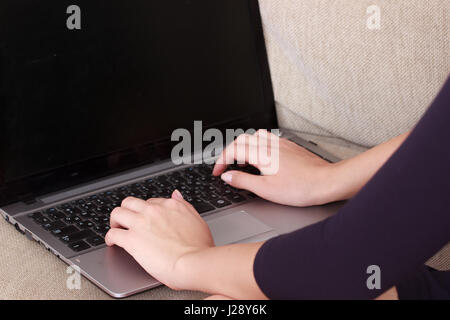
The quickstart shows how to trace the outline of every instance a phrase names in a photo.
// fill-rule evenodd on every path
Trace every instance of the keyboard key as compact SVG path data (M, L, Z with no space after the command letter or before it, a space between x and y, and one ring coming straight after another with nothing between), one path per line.
M71 216L81 213L81 210L80 209L75 207L76 208L66 208L60 211L62 212L67 216Z
M92 231L87 229L88 230L85 230L69 234L65 235L60 238L63 242L67 243L71 243L88 238L95 236L95 235Z
M93 236L95 237L88 238L86 241L91 245L95 247L96 246L98 246L104 244L105 242L103 238L99 236Z
M60 211L64 211L66 209L71 208L71 205L68 203L64 204L63 204L56 207L56 209Z
M245 197L239 194L231 194L230 196L229 194L226 198L231 201L235 203L239 203L245 201L246 199Z
M56 208L50 208L45 211L45 212L47 215L57 212Z
M44 229L51 231L55 230L56 229L61 229L67 226L66 225L64 222L57 220L59 221L56 221L43 225Z
M212 203L215 207L219 208L222 208L226 206L231 205L231 202L228 201L224 199L220 198L218 199L217 199L213 201L211 201L211 205Z
M103 216L99 215L95 216L94 216L92 220L93 220L94 223L99 224L102 222Z
M53 221L52 220L43 216L40 217L34 218L33 218L35 222L41 225L44 225L49 223Z
M89 220L88 220L84 221L84 222L87 228L93 228L95 226L94 223Z
M88 220L83 220L85 221L80 221L76 224L78 228L82 229L86 229L93 228L95 226L92 222Z
M41 212L36 212L28 214L28 217L34 219L34 220L37 219L44 217L43 216Z
M64 222L68 224L72 224L76 222L74 219L75 218L71 216L67 216L63 219L64 221Z
M84 241L80 241L73 243L69 245L69 249L70 247L73 251L78 252L83 251L90 248L90 245L88 244Z
M219 198L220 197L216 194L211 192L209 193L207 193L205 198L209 201L213 201Z
M215 207L205 202L201 202L203 203L193 203L194 208L196 209L199 214L205 213L210 211L215 210Z
M54 220L57 220L65 218L65 215L61 212L57 211L53 211L55 212L49 213L47 215L48 217Z
M222 194L227 195L228 195L232 194L232 190L228 188L226 189L224 189L222 193Z
M83 218L84 218L89 216L89 214L87 210L81 210L81 213L78 215Z
M110 227L109 225L103 224L104 225L99 225L93 228L95 232L100 233L98 234L107 235L105 234L109 231Z
M59 228L52 230L52 234L59 237L64 236L69 234L74 233L79 231L80 230L73 226L66 226L68 227L60 228Z

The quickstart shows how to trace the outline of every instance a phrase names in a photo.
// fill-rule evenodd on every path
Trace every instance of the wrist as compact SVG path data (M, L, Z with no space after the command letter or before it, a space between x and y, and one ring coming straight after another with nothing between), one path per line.
M179 280L177 290L186 290L199 291L211 294L218 294L238 299L254 298L259 299L265 298L257 284L253 274L253 265L255 257L263 242L258 243L236 244L218 247L213 247L192 251L180 257L176 265L177 275Z
M354 187L352 181L352 177L354 174L353 169L351 169L351 163L347 160L343 160L336 163L331 164L330 171L329 170L330 179L328 195L331 203L332 202L347 200L354 196Z
M361 188L365 180L366 172L362 172L352 158L351 159L343 160L337 163L332 164L329 173L329 177L328 196L331 202L347 200L353 197Z
M195 249L184 254L178 259L175 265L174 270L178 277L178 283L177 290L203 291L203 283L202 285L203 278L201 275L205 262L203 257L206 255L206 251L210 250L212 248L205 248L201 249Z
M330 165L328 169L329 181L327 196L329 200L334 201L348 200L357 194L370 180L400 146L410 133L406 133L387 142L371 149L354 157Z
M338 201L343 200L343 181L341 177L343 169L342 166L343 165L340 161L339 163L327 164L320 168L319 173L316 177L318 179L314 183L316 187L313 192L310 198L311 200L311 205L321 205Z

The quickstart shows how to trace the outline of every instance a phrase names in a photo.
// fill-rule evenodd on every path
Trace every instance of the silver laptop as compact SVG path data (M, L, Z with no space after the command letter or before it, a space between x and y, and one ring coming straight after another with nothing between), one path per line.
M338 210L340 204L300 209L269 203L244 190L237 190L211 176L212 164L174 164L170 157L175 143L171 138L175 129L185 128L197 140L199 132L194 129L194 121L201 120L204 130L215 128L224 133L226 129L277 128L273 94L257 0L129 1L80 1L77 10L71 11L59 0L23 3L12 0L3 0L0 9L0 209L1 216L32 241L36 241L65 262L78 267L83 275L113 297L121 298L159 286L159 282L149 276L122 248L105 246L104 238L109 228L109 214L127 195L141 198L168 197L174 189L180 190L188 201L194 205L210 226L216 245L260 241L301 228L326 218ZM281 130L283 135L330 162L339 160L312 142L302 140L286 130ZM201 152L203 139L200 132L200 143L188 153L189 158ZM254 167L237 168L258 175ZM75 20L76 28L69 26Z

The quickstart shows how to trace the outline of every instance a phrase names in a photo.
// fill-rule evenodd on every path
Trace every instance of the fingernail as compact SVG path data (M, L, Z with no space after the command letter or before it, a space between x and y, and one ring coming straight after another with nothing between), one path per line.
M175 198L180 199L184 199L181 193L179 192L181 191L175 190L173 193L172 197Z
M230 184L232 181L232 174L229 172L225 172L227 173L222 174L221 179L227 183Z

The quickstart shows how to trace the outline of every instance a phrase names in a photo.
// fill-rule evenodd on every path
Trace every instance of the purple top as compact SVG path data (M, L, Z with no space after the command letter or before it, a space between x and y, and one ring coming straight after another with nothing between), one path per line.
M397 286L400 298L414 299L425 298L450 298L450 273L435 271L424 267L424 263L448 243L450 239L450 77L442 91L407 140L366 186L333 217L305 228L270 240L264 244L257 254L254 264L254 272L257 283L266 296L272 299L372 299L391 288ZM381 289L368 289L367 280L374 273L367 274L368 266L378 266L380 270Z

